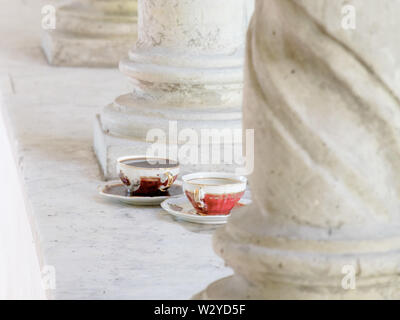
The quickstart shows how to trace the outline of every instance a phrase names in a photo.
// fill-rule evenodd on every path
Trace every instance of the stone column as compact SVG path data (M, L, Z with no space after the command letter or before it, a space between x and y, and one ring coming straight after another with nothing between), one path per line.
M394 78L400 75L400 45L398 39L400 4L389 0L346 1L356 18L356 30L343 28L342 1L318 0L258 0L248 36L244 115L244 128L256 128L255 171L250 180L254 199L253 205L234 214L227 226L217 231L214 240L215 250L235 272L234 276L213 283L195 298L216 299L399 299L400 261L400 82Z
M56 30L48 30L43 34L42 45L45 54L50 64L60 66L116 67L121 59L126 56L129 49L135 42L137 38L137 0L72 0L56 8Z
M112 178L115 173L115 159L122 155L131 154L145 154L149 146L146 136L150 129L160 129L168 135L172 121L177 121L178 130L191 129L199 133L202 128L223 129L241 129L241 112L243 77L244 45L248 21L254 5L253 0L139 0L138 13L138 42L129 54L129 58L120 62L120 70L129 77L133 86L132 92L119 97L110 105L105 108L97 118L95 132L95 149L106 178ZM171 146L175 141L167 141Z

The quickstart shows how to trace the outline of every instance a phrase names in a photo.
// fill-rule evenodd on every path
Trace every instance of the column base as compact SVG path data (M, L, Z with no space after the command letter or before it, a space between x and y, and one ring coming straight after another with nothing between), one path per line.
M137 39L137 0L89 1L81 1L73 0L58 6L56 12L56 29L52 30L46 30L42 37L42 48L50 64L58 66L83 67L117 67L121 59L126 56L131 46L133 46Z
M398 275L400 254L398 249L400 244L396 226L364 226L354 234L353 228L336 230L330 233L318 228L298 225L295 221L283 225L280 216L267 215L259 210L255 203L238 211L231 218L229 223L214 234L214 249L235 272L233 276L216 281L194 297L195 299L218 300L222 299L237 300L248 299L261 300L304 300L327 299L342 300L365 299L400 299L400 279ZM375 237L382 234L384 229L387 234L385 238Z
M386 299L396 300L400 299L400 287L399 283L395 288L392 284L389 289L388 286L382 285L345 290L341 288L294 286L282 283L270 282L261 287L252 285L238 275L234 275L214 282L203 291L193 297L194 300L377 300Z
M43 34L42 41L42 48L49 64L57 66L82 67L117 67L120 59L126 56L131 46L136 40L136 36L128 37L128 36L97 38L92 38L81 35L71 34L54 31L48 31Z

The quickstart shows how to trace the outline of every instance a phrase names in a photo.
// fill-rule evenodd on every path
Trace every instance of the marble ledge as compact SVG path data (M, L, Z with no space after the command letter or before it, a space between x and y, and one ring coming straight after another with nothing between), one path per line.
M102 107L129 89L125 77L116 69L55 68L48 65L40 48L40 32L34 32L36 23L34 12L39 12L39 2L34 4L16 1L11 5L0 5L0 36L4 49L0 50L0 80L1 106L9 122L10 133L23 179L24 189L30 204L34 231L37 235L37 245L43 265L55 266L57 287L50 295L57 299L189 299L211 282L232 273L213 251L211 237L216 228L178 222L163 212L161 208L131 207L105 201L97 196L97 187L101 182L101 175L92 148L92 134L95 115ZM26 28L20 26L15 18L17 14L21 15Z

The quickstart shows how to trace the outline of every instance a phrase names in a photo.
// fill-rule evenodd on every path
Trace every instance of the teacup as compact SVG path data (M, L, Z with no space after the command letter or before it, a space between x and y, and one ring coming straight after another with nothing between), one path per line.
M160 193L164 193L171 187L178 177L179 171L179 163L170 159L156 158L149 158L145 156L128 156L117 159L117 173L131 196L132 194L142 195L155 195Z
M247 183L247 179L242 176L238 176L228 173L222 173L208 172L206 173L197 173L185 175L182 179L183 181L183 189L190 202L199 214L206 215L229 215L231 211L242 197L246 189Z

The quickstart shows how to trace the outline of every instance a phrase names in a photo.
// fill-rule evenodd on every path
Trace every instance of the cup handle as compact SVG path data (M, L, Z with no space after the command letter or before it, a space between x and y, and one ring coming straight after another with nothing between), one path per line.
M194 190L194 200L199 207L199 208L203 208L202 209L206 207L206 205L204 201L205 194L203 189L201 187L198 189Z
M165 185L161 185L159 188L159 190L163 192L170 188L174 182L174 177L170 172L166 172L164 175L165 175L167 179L166 180L168 181L166 187Z

